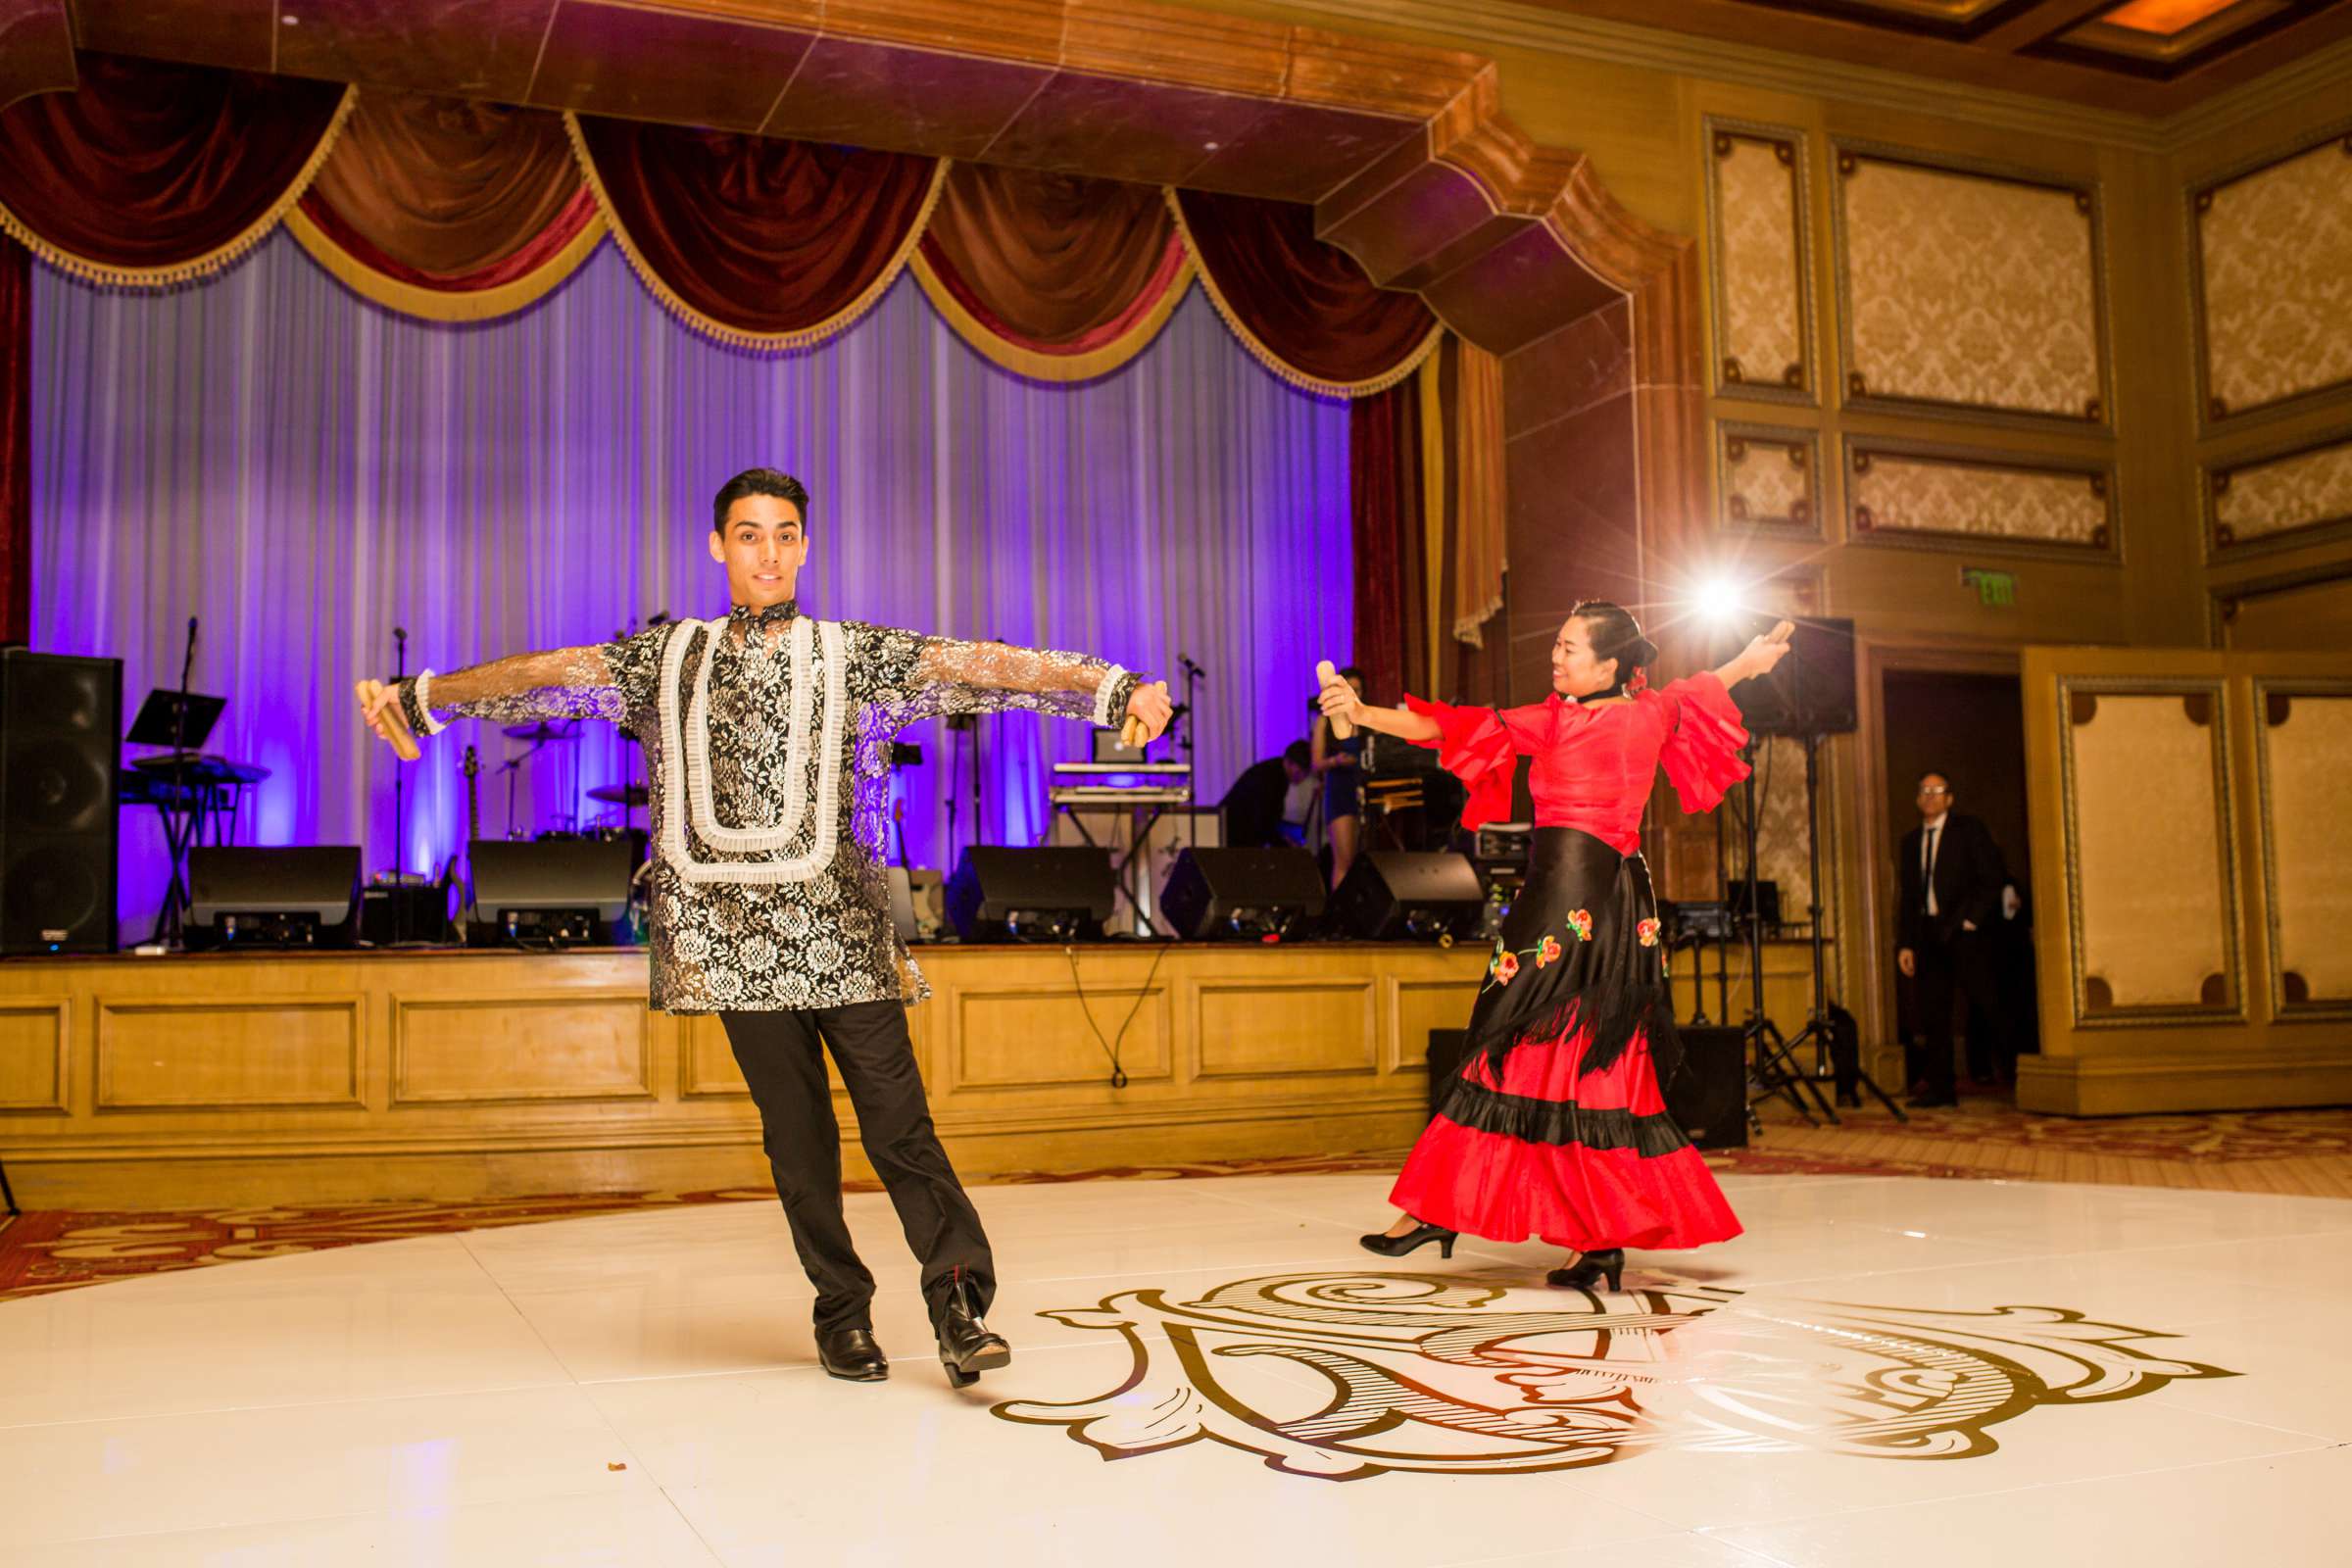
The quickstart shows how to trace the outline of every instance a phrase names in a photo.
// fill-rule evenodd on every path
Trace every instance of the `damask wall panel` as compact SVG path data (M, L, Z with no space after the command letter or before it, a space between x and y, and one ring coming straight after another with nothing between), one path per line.
M2191 228L2207 415L2216 419L2321 391L2352 388L2352 134L2339 133L2316 147L2208 186L2191 197Z
M1914 544L1978 544L1989 538L2020 547L2088 553L2111 552L2114 535L2111 490L2105 470L2024 464L1909 444L1849 441L1847 497L1854 539Z
M2298 535L2291 543L2300 543L2308 530L2331 529L2352 523L2352 438L2213 471L2208 482L2213 544L2222 550L2261 542L2278 543L2283 535Z
M2106 408L2097 204L2092 190L1911 163L1896 157L1846 147L1838 153L1837 223L1846 396L1849 402L2104 422Z
M1810 372L1810 319L1806 232L1805 141L1800 131L1710 122L1707 192L1712 249L1712 278L1719 393L1814 402L1814 379Z
M2270 912L2273 998L2281 1015L2352 1016L2352 819L2343 808L2347 779L2352 779L2352 688L2318 691L2257 682L2266 888Z
M1819 465L1816 437L1810 432L1727 423L1719 426L1718 466L1724 522L1733 529L1813 539L1821 536L1821 513L1816 480Z
M2097 681L2061 681L2059 713L2077 1023L2173 1022L2197 1016L2235 1015L2242 1005L2236 976L2236 901L2229 823L2225 692L2217 681L2122 685Z

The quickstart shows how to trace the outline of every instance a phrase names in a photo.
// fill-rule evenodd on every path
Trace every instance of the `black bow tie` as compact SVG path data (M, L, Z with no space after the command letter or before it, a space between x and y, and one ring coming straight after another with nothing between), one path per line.
M748 605L736 605L731 608L729 619L731 623L760 629L786 622L798 615L797 598L769 606L756 612Z

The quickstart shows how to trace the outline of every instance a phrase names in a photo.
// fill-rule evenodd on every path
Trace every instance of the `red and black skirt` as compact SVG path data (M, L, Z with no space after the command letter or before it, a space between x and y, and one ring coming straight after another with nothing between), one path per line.
M1543 828L1536 832L1530 877L1507 918L1470 1022L1464 1063L1392 1191L1393 1203L1422 1221L1511 1244L1535 1238L1581 1252L1615 1248L1689 1248L1733 1238L1741 1228L1700 1155L1665 1109L1659 1080L1680 1066L1658 919L1645 863L1578 829Z

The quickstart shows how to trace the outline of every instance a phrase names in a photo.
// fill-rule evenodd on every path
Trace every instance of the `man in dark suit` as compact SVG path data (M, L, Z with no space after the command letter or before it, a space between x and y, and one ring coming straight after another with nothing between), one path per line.
M1904 837L1898 856L1898 968L1914 981L1918 1016L1925 1038L1925 1061L1914 1077L1926 1090L1908 1102L1916 1107L1956 1104L1953 1048L1954 990L1969 998L1972 1064L1982 1061L1987 1074L1999 1065L2014 1069L2015 1054L1994 976L1991 942L2007 878L2000 851L1983 821L1952 809L1956 798L1946 775L1932 771L1920 778L1917 799L1922 824Z

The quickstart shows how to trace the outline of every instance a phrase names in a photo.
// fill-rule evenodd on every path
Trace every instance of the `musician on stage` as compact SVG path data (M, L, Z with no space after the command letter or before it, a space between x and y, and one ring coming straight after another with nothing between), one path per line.
M996 1283L984 1229L935 1135L905 1011L930 992L890 918L884 867L891 738L906 724L934 715L1025 710L1159 735L1171 718L1166 687L1097 658L933 636L802 613L795 585L810 550L808 490L795 477L759 467L732 477L714 496L710 554L724 568L733 607L723 619L674 621L615 642L516 656L460 670L358 687L365 718L399 749L460 717L505 720L588 715L613 720L643 743L654 849L650 907L651 1005L675 1013L717 1013L762 1118L763 1143L799 1255L817 1291L814 1313L819 1362L836 1378L878 1382L889 1365L870 1329L874 1280L857 1255L843 1213L839 1137L819 1045L830 1049L857 1111L863 1147L886 1186L913 1253L949 1378L959 1387L1009 1360L1009 1347L984 1325Z
M1515 1244L1536 1236L1580 1255L1547 1279L1560 1288L1619 1287L1625 1247L1689 1248L1737 1236L1740 1228L1705 1163L1665 1109L1659 1083L1680 1063L1659 921L1639 839L1642 812L1660 766L1689 811L1711 809L1747 769L1737 754L1748 739L1727 688L1770 669L1787 651L1785 621L1717 670L1647 690L1642 672L1658 655L1627 610L1590 601L1573 608L1551 650L1553 695L1519 709L1456 708L1407 697L1404 709L1368 708L1347 682L1327 682L1320 703L1329 716L1427 745L1469 787L1466 827L1509 814L1517 760L1527 758L1537 824L1529 880L1507 916L1471 1016L1463 1065L1390 1195L1404 1217L1361 1244L1382 1255L1400 1256L1435 1240L1447 1255L1459 1231Z

